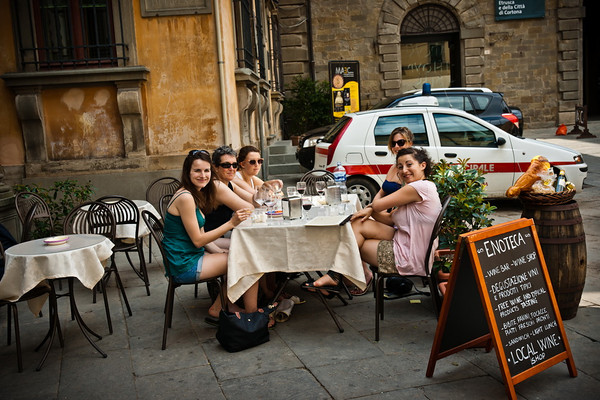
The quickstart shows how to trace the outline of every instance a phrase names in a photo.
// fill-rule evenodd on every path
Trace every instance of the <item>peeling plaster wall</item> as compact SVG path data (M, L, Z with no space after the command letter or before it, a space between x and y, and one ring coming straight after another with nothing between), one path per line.
M0 131L0 165L5 167L10 166L23 165L25 160L25 151L21 133L20 125L17 118L17 114L14 102L14 95L6 86L3 80L0 79L0 120L2 124ZM0 1L0 75L12 71L16 62L16 56L14 50L14 40L11 13L8 1Z
M71 88L47 89L42 92L46 136L47 144L48 160L53 161L116 157L123 157L125 153L123 145L123 132L116 99L116 89L113 85L104 87L93 87Z
M147 154L152 155L181 154L188 150L198 148L215 148L222 143L219 82L216 53L214 18L212 14L205 15L141 18L139 4L134 5L136 24L136 35L138 46L138 62L150 70L146 87L146 102L148 135L147 146Z

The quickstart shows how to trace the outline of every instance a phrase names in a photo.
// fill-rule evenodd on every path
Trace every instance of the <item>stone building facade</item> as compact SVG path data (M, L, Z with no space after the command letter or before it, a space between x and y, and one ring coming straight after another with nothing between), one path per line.
M543 127L564 123L573 125L575 106L584 102L584 48L583 25L586 14L583 0L545 0L541 17L521 19L497 20L495 13L496 1L459 0L357 0L352 2L329 0L280 0L281 37L284 81L289 82L297 73L328 81L328 61L343 60L357 60L360 66L361 109L366 109L381 100L421 86L422 82L430 82L433 86L484 87L504 93L509 103L522 108L525 118L525 125L530 128ZM428 62L414 63L414 49L426 46ZM432 65L447 71L439 76L434 73L414 74L419 69L433 69ZM597 78L592 75L588 79L590 86Z

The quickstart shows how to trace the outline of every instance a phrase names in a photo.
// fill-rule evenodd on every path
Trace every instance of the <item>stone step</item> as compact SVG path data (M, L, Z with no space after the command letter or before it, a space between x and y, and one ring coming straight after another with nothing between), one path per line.
M270 164L268 167L268 176L277 175L300 174L302 174L307 170L297 163L292 164Z
M295 153L291 153L293 154L270 154L268 158L269 164L269 165L286 164L298 164L298 163L296 159Z
M268 147L268 155L285 154L291 154L289 153L295 154L296 146L293 146L291 140L284 140L273 143L269 146Z

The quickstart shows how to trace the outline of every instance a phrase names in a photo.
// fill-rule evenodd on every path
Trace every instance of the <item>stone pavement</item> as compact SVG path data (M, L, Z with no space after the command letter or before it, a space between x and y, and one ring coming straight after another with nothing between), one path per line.
M296 306L289 321L277 324L268 343L239 353L226 353L214 338L216 329L203 322L209 302L205 286L201 287L199 298L195 300L192 285L177 289L173 327L169 332L167 350L160 350L166 285L155 256L149 266L152 296L146 296L142 283L128 268L124 258L118 259L134 315L127 317L114 284L108 289L115 333L108 335L102 302L92 304L90 290L78 287L77 298L83 317L90 327L105 336L97 344L109 354L106 360L98 355L82 336L75 322L69 319L67 301L59 298L59 310L66 345L61 349L56 340L42 371L34 371L41 354L32 351L45 332L48 318L34 318L25 305L19 306L24 359L24 373L17 373L15 345L5 346L6 310L0 308L0 399L159 399L168 398L191 399L355 399L506 399L499 366L494 352L487 353L481 349L466 350L438 361L433 378L426 378L425 373L436 325L431 302L427 297L411 297L422 301L418 304L410 303L408 298L386 302L386 319L382 323L381 340L374 343L374 300L371 295L356 297L347 307L336 301L331 303L346 331L340 334L318 299L299 290L300 280L291 282L288 291L308 299L306 304ZM585 189L576 196L584 221L588 253L588 269L585 289L577 317L564 322L578 372L577 378L570 378L565 364L561 363L515 386L520 399L598 399L600 387L600 209L597 205L600 192L600 139L577 140L572 136L555 138L553 129L527 130L525 136L572 147L582 152L590 168ZM503 222L521 217L520 203L513 201L497 201L496 222ZM600 122L590 122L590 131L600 137Z

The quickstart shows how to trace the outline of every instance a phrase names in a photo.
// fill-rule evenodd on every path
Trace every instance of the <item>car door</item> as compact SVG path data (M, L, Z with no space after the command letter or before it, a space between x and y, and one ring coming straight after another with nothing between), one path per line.
M435 157L436 149L430 145L431 141L426 128L425 120L423 112L405 112L403 113L382 115L376 118L365 138L364 151L367 159L372 168L377 174L377 180L382 183L389 169L395 161L393 154L387 146L390 134L396 127L407 127L413 132L415 139L413 145L425 148L429 151L431 156Z
M456 162L460 159L469 159L469 166L483 170L486 174L486 197L501 197L513 183L515 171L515 166L510 135L477 118L463 113L459 114L432 110L430 113L432 122L435 127L439 157L444 159L448 162Z

